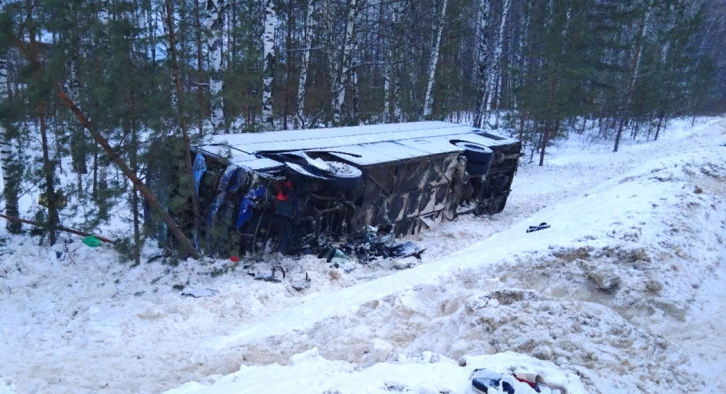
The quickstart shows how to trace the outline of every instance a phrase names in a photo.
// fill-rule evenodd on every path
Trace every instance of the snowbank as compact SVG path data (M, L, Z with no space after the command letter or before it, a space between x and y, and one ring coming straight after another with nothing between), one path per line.
M414 360L403 358L397 361L376 364L370 367L361 369L354 364L342 361L331 361L321 357L316 347L291 358L290 365L244 366L238 372L222 377L207 386L196 383L188 383L176 389L170 390L165 394L231 394L287 392L318 394L323 393L376 393L384 394L394 392L431 393L471 393L469 375L477 365L485 365L494 372L510 375L514 370L539 374L548 377L549 381L567 387L570 394L586 393L577 375L563 373L552 363L510 352L493 355L469 357L465 361L465 366L450 359L427 353ZM523 393L536 392L522 383L518 383L514 388ZM494 393L499 391L489 390Z

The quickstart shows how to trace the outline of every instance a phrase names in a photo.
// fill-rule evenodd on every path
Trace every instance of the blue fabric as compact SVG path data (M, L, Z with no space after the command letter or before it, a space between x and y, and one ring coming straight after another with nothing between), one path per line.
M197 153L193 165L193 173L195 184L195 190L197 197L199 194L199 186L203 175L207 170L206 162L202 154Z
M253 209L255 205L253 201L254 200L264 196L265 194L265 190L263 186L259 186L247 192L240 205L240 209L236 224L237 229L241 228L248 220L252 218L253 214Z
M228 191L235 192L236 190L230 190L230 183L233 179L237 183L236 187L239 188L239 184L236 181L236 175L239 169L237 166L230 165L221 176L218 184L217 193L209 208L207 216L207 222L210 227L213 225L215 217L221 206Z

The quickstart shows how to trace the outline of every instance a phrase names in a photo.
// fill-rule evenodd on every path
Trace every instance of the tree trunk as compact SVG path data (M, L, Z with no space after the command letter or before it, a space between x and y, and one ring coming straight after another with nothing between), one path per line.
M267 130L274 130L273 97L274 70L275 62L275 27L277 23L277 19L274 0L265 0L265 28L262 37L264 48L263 54L264 58L263 83L262 108L263 121Z
M344 103L348 79L352 61L351 54L351 49L353 45L354 35L354 26L357 13L357 0L350 0L346 22L346 32L343 43L342 50L342 59L339 70L334 80L332 92L333 102L333 120L335 125L340 125L341 121L341 114Z
M58 224L58 216L55 192L54 187L55 163L50 160L47 132L44 110L44 105L39 102L35 104L38 111L40 126L43 161L43 169L45 180L45 190L48 213L47 221L49 228L49 240L52 247L56 242L56 232L55 228Z
M140 230L139 205L138 191L135 189L132 190L132 202L131 200L134 232L134 259L136 265L140 264L141 235ZM132 148L130 154L130 163L132 171L138 175L137 151L139 147L135 121L132 117L130 121L131 140Z
M624 124L627 119L633 91L638 78L640 62L640 56L643 45L643 41L646 31L649 15L649 11L647 9L641 22L639 30L639 45L636 46L631 76L627 87L625 99L623 103L623 108L621 112L621 118L617 132L613 152L617 152L618 151Z
M659 117L658 123L657 125L656 132L654 137L654 141L657 141L659 136L659 132L660 132L665 113L665 111L661 110Z
M551 120L549 118L545 124L545 128L543 132L540 145L540 149L539 166L543 166L545 156L546 152L546 147L549 141L550 135Z
M98 155L99 151L98 143L96 142L94 143L93 160L93 165L92 188L92 198L97 201L98 198L98 165L99 159Z
M392 59L389 54L383 73L384 85L384 97L383 120L384 123L388 123L392 121L391 116L391 105L392 96L391 81L393 76L392 74L393 70L391 64Z
M476 78L477 91L474 127L483 128L485 110L486 90L488 83L487 79L488 75L487 71L488 65L488 23L490 4L490 0L482 0L483 8L480 12L480 17L478 23L479 37L477 37L477 53Z
M350 73L350 79L353 96L353 104L350 117L354 125L359 125L360 103L360 96L358 82L358 71L360 60L358 56L359 46L358 41L359 37L355 36L353 42L353 49L352 47L353 57L351 61L353 64Z
M186 117L182 108L183 98L183 90L181 84L181 73L176 52L175 33L173 22L171 16L173 11L171 3L172 0L166 0L166 21L168 32L170 53L174 79L174 85L178 99L176 106L180 123L184 144L185 162L188 187L188 192L192 201L194 229L194 235L198 235L200 218L193 173L191 153L191 144L187 129ZM136 176L136 171L133 175Z
M545 124L545 129L542 138L540 154L539 166L543 166L546 150L547 145L551 137L556 135L557 130L559 129L559 121L555 121L549 114ZM550 94L549 99L553 100L556 93L557 82L557 78L554 74L550 76ZM557 125L553 125L554 122Z
M301 128L305 128L304 108L306 93L306 86L311 49L313 34L313 25L314 21L313 17L314 9L314 0L308 0L303 43L304 47L303 58L300 68L300 72L298 84L297 105L297 116L296 121L299 120Z
M224 0L207 0L207 10L206 27L211 30L211 35L208 39L207 43L210 68L210 79L209 83L211 99L211 122L213 134L218 134L225 128L224 105L222 94L223 85L222 76L224 13L223 15L224 4Z
M17 156L13 153L13 141L10 122L7 118L0 120L0 166L4 183L5 211L12 216L19 216L18 197L18 190L20 182L19 175L20 175L19 168L20 164L17 160ZM8 70L6 59L0 56L0 105L4 104L9 101L8 76ZM20 233L21 229L21 222L8 222L6 227L9 232L15 234Z
M525 117L524 113L522 113L520 118L519 137L519 141L521 142L523 141L524 129L525 121Z
M116 154L106 139L98 133L90 122L76 105L68 97L63 90L59 86L57 93L63 103L70 108L82 125L91 133L95 140L104 150L109 157L112 157L114 162L123 173L142 194L155 212L161 217L177 239L196 260L201 257L190 240L183 233L178 226L165 211L154 194L140 181L136 175L126 164L120 156Z
M86 146L83 134L82 129L78 130L75 126L69 125L71 132L71 146L72 166L73 170L77 175L78 198L83 198L83 174L88 173L86 162ZM73 48L72 60L67 64L70 72L67 89L72 100L78 102L80 94L80 84L78 78L78 64L76 59L78 52Z
M87 237L88 236L93 236L98 239L104 242L115 244L116 241L100 236L85 232L64 227L60 226L57 226L53 229L57 230ZM34 226L48 228L47 223L40 223L3 214L0 214L0 218L3 218L11 222L23 223L32 225Z
M41 144L43 160L43 173L45 180L45 190L48 213L46 220L49 227L49 240L52 247L56 242L56 232L55 228L58 224L58 215L54 190L54 182L55 164L50 160L45 113L45 108L43 102L37 101L35 105L38 112L41 138ZM29 0L25 2L27 12L26 19L30 26L28 33L30 47L29 51L36 52L36 35L33 25L33 11L34 3ZM37 67L33 75L33 79L39 83L39 77L37 73L41 71Z
M487 97L484 118L488 123L490 113L492 109L492 105L494 98L494 92L497 90L499 78L499 63L501 60L502 54L505 28L511 1L509 0L504 0L501 22L500 23L498 36L493 56L491 60L492 67L490 69L490 74L488 78L489 86L487 90L489 93ZM499 109L499 105L497 105L497 112Z
M286 70L285 89L284 102L283 125L284 130L288 130L289 104L292 87L294 69L294 65L292 53L293 37L293 31L295 23L294 9L292 2L288 2L287 12L286 35L286 41L285 45L286 49Z
M433 101L432 93L435 79L435 75L438 61L441 38L444 26L447 4L448 0L443 0L442 8L440 17L438 21L438 25L435 42L433 46L429 64L428 75L429 79L424 100L423 119L430 119L432 115Z
M197 55L197 77L200 84L204 81L203 53L202 50L202 33L199 0L195 0L195 18L196 38L195 36ZM204 135L203 128L205 115L204 90L201 85L197 85L197 96L199 116L198 117L198 134L200 137Z

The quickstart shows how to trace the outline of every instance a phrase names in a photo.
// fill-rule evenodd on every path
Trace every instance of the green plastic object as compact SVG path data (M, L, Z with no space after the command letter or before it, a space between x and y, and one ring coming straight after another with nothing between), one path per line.
M84 238L82 242L88 246L94 248L100 246L103 242L94 236L89 236Z

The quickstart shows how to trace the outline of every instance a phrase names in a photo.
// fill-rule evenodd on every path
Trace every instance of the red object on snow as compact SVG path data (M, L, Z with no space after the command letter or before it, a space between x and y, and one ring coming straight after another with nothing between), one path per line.
M521 377L514 374L513 376L520 382L526 383L534 389L537 389L538 387L537 382L533 382Z
M231 256L230 259L232 262L237 263L239 262L239 260L238 256L234 255L236 256Z

